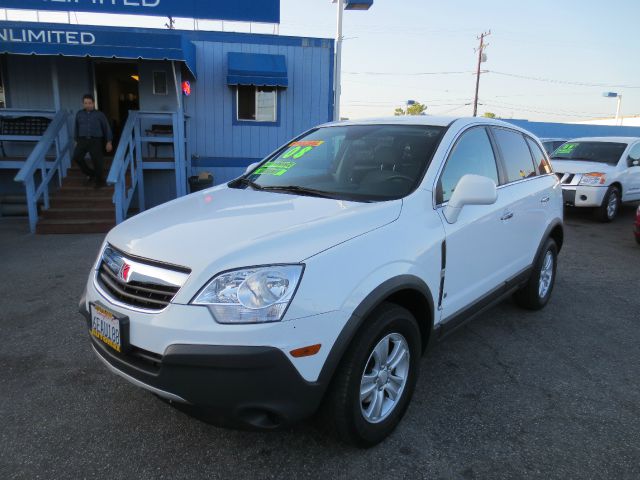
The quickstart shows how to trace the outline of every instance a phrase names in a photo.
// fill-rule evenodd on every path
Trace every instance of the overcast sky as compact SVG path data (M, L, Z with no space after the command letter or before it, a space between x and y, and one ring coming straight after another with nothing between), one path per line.
M430 114L470 115L475 83L474 72L476 64L477 35L491 28L492 35L488 37L487 62L481 67L489 72L481 76L479 113L489 111L505 117L552 121L575 121L611 116L615 113L615 99L601 97L603 91L614 91L623 95L622 108L624 115L640 115L640 42L638 38L640 0L610 0L606 2L591 2L575 0L457 0L453 2L426 0L376 0L370 11L346 11L344 17L344 35L342 115L352 118L393 114L394 109L410 99L426 103ZM336 7L328 0L281 0L281 16L280 35L335 37ZM72 17L72 23L156 26L161 28L167 19L129 16L79 14ZM226 30L274 33L274 25L246 24L223 22ZM9 20L36 20L35 12L10 11ZM67 21L66 14L40 12L40 21ZM221 29L221 22L201 22L200 28ZM176 27L193 29L193 20L180 19Z

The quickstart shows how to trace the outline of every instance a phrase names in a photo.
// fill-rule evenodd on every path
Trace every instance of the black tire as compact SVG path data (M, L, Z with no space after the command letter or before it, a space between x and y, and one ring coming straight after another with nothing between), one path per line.
M418 376L421 353L421 335L416 319L407 309L391 303L384 303L369 315L366 323L356 335L336 371L323 405L321 416L324 428L329 428L339 439L360 447L370 447L384 440L396 427L402 418L410 402ZM382 420L376 423L369 422L363 413L360 397L361 381L366 370L370 365L370 357L376 345L389 334L400 334L405 341L409 352L408 370L406 374L406 382L394 406Z
M557 263L558 249L556 243L552 238L548 238L545 242L540 252L533 265L533 270L531 276L526 285L516 292L514 296L517 304L521 307L530 310L539 310L545 307L551 296L555 282L557 270ZM541 295L540 283L548 253L551 254L552 267L549 287Z
M595 216L597 220L604 223L608 223L613 221L616 217L620 209L621 199L621 194L619 188L615 186L610 186L605 195L601 206L595 209ZM612 196L615 196L616 202L616 206L611 213L609 209L609 204L612 199Z

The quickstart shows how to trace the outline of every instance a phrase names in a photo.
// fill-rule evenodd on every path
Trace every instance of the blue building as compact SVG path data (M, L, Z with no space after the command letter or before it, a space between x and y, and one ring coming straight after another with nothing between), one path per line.
M64 219L64 201L49 202L82 191L69 176L73 115L81 106L83 93L93 93L115 132L117 145L107 181L114 186L107 200L99 203L102 209L116 210L101 226L87 227L84 231L101 230L131 214L188 193L188 178L201 172L212 172L215 183L223 183L241 174L248 165L260 159L306 129L333 119L334 44L330 39L239 33L102 27L64 24L0 22L0 72L1 76L0 111L0 197L26 192L32 227L54 223L46 211L55 210L57 219Z

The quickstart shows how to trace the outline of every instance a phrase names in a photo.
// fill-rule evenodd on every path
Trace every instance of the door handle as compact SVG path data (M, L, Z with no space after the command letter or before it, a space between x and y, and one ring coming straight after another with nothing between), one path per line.
M504 221L511 219L514 215L513 212L507 212L500 218L503 222Z
M543 197L540 201L541 203L545 203L549 202L550 198L549 196L547 196Z

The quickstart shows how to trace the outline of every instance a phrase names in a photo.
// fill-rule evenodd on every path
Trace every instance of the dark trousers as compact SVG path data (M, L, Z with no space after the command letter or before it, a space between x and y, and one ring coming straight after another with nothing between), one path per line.
M104 183L104 175L103 171L104 167L104 153L103 155L104 142L103 138L78 138L73 157L73 161L77 163L83 173L88 176L94 178L96 183L100 184ZM86 162L85 157L88 152L92 160L93 168L89 167Z

